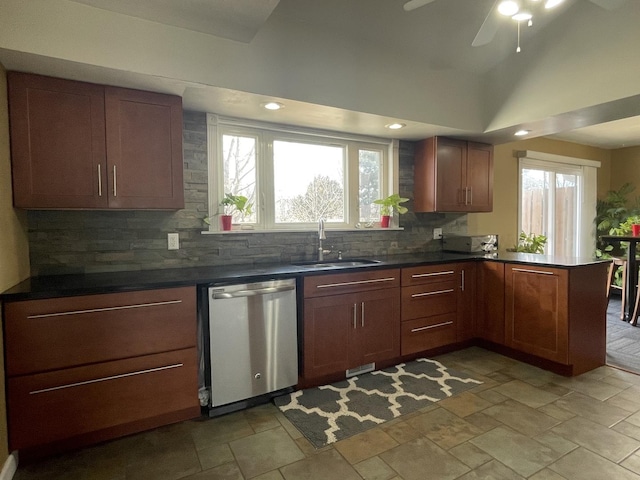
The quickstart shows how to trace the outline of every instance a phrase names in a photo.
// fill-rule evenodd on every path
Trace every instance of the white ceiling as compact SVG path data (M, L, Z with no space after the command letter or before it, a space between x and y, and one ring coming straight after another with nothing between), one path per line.
M231 50L244 54L243 44L255 45L274 28L293 26L299 30L322 31L326 37L344 40L345 51L336 54L351 55L350 45L366 45L369 50L383 52L403 65L403 70L397 72L398 83L391 78L387 91L390 98L398 94L396 88L402 78L413 74L405 68L407 59L436 76L460 72L460 78L478 78L526 59L534 59L529 52L559 46L563 40L563 25L575 18L607 19L602 15L620 15L624 8L640 13L639 0L629 0L617 10L607 11L595 4L614 1L624 4L624 0L569 0L556 10L535 15L533 27L521 29L522 54L516 54L516 25L509 19L504 19L493 41L483 47L472 47L471 43L495 0L438 0L410 12L403 11L403 0L55 0L60 7L70 3L82 5L82 9L69 9L70 15L96 16L95 9L112 11L122 15L122 20L132 17L226 39ZM376 135L415 139L433 135L462 135L499 143L512 140L512 128L506 128L485 132L444 122L406 121L408 128L394 132L385 131L380 125L405 118L392 112L402 113L402 108L389 108L390 115L368 112L366 108L350 109L324 102L302 101L293 97L262 94L251 89L191 81L180 73L172 77L147 75L133 68L126 70L105 68L77 58L61 58L12 45L10 32L4 41L0 32L0 61L9 70L19 70L180 94L186 108L235 116ZM585 104L571 112L558 111L556 115L528 118L520 125L541 127L534 133L605 148L640 145L640 107L629 108L625 102L606 104ZM259 108L259 103L273 99L281 101L287 106L275 115ZM182 51L180 60L167 53L167 61L187 66L190 51ZM379 59L372 55L368 58L355 57L353 62L362 62L362 73ZM83 38L77 38L78 51L82 50ZM640 90L628 94L636 100ZM638 58L626 58L625 62L638 62ZM118 51L118 57L127 56L126 52ZM608 38L597 38L596 42L606 42ZM141 33L140 42L148 41Z

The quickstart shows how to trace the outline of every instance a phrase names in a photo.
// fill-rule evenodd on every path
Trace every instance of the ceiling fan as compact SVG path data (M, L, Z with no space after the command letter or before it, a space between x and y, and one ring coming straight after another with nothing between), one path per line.
M550 10L564 2L566 0L495 0L493 5L471 44L475 47L485 45L491 42L498 30L504 17L510 17L517 22L519 30L521 22L527 22L528 27L532 25L533 15L534 11ZM625 0L589 0L593 3L605 9L610 10L617 8L627 1ZM411 11L435 1L436 0L410 0L403 5L404 11ZM520 51L519 43L516 51Z

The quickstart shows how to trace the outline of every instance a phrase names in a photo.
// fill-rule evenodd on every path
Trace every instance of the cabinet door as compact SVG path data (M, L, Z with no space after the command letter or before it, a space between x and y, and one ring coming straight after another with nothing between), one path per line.
M106 184L104 98L103 86L14 72L9 72L8 77L14 206L24 208L98 208L107 206Z
M464 183L465 177L467 150L467 145L465 141L460 141L442 138L438 138L436 153L437 157L436 164L436 179L437 183L436 200L436 211L445 211L449 212L466 211Z
M505 288L504 284L505 272L505 268L503 263L495 262L482 262L477 268L476 327L476 336L499 344L504 344L505 340Z
M180 97L109 87L105 87L105 95L107 151L109 166L109 208L177 209L184 208L183 187L182 138L182 110Z
M493 147L490 145L469 142L467 152L466 175L465 184L466 188L465 197L465 202L467 207L467 211L478 212L489 212L493 210Z
M505 273L506 279L506 344L513 348L564 364L568 364L568 270L536 267L528 265L507 265Z
M303 354L304 366L304 376L307 380L346 371L349 367L349 346L352 333L356 326L357 318L357 296L348 294L313 298L304 300L304 350Z
M476 265L473 263L465 263L460 265L459 271L460 273L460 290L458 310L457 335L457 341L461 341L468 340L475 337L476 285Z
M399 356L400 352L400 288L393 288L359 294L358 302L355 306L360 308L359 318L356 322L355 339L358 345L351 349L352 355L350 368L361 365L390 359Z

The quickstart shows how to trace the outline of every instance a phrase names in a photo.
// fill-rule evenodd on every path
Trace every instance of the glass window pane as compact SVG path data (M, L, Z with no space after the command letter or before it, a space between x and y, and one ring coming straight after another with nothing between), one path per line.
M378 221L380 217L380 206L373 204L374 200L382 198L381 187L382 189L382 153L379 151L359 150L359 222L371 222Z
M550 200L549 183L549 177L547 172L541 170L523 169L522 174L521 222L521 230L528 234L533 233L547 235L547 209Z
M224 134L222 143L223 150L224 188L224 192L247 197L249 203L254 207L251 214L242 215L237 212L233 212L233 219L234 223L256 223L256 146L257 142L256 138L236 135Z
M345 222L345 192L344 165L345 153L343 147L275 140L273 144L275 223L313 223L322 218L329 222Z
M554 234L555 242L553 254L564 256L575 256L577 243L576 232L577 223L578 187L578 180L577 175L556 173L555 210L555 227Z

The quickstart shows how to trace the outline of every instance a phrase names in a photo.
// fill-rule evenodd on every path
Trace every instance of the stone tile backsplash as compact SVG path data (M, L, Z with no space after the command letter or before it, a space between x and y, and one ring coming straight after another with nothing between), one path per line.
M183 134L185 209L175 212L147 211L28 211L31 275L100 272L214 265L287 262L313 259L317 248L317 232L291 233L256 233L225 235L201 235L206 228L203 219L208 213L206 114L198 112L184 112L184 130ZM333 252L342 251L345 258L433 251L440 250L440 242L432 240L432 228L441 227L447 233L466 233L466 214L414 213L409 201L409 213L401 216L399 221L404 231L387 231L327 232L326 247L333 246ZM400 145L400 195L413 199L413 143L402 141ZM167 235L172 231L180 234L180 250L167 251Z

